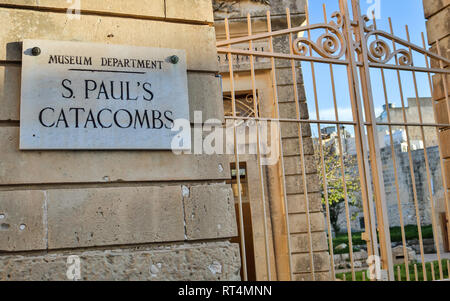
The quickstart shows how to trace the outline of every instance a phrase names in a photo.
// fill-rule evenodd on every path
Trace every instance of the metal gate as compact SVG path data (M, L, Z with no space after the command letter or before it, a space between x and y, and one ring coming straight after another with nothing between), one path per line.
M332 13L330 22L324 5L324 23L310 24L306 8L306 24L292 28L289 8L285 28L272 31L271 16L267 12L266 31L252 34L252 17L247 18L247 34L231 38L229 21L225 20L225 39L217 42L217 49L227 69L222 70L225 102L229 109L226 119L233 136L233 174L242 262L242 276L244 280L427 280L449 278L449 262L442 257L444 241L449 238L449 199L444 172L447 164L443 158L444 149L439 138L440 130L450 127L449 123L426 122L422 112L420 95L422 82L418 83L418 76L425 76L429 90L433 92L432 75L441 74L446 96L448 91L446 78L450 71L444 68L450 61L440 55L427 51L423 37L423 46L417 46L410 43L408 28L406 40L395 36L391 29L390 33L377 29L375 17L372 26L367 16L361 15L359 1L339 0L340 11ZM352 200L356 198L362 212L360 240L365 241L368 267L361 269L355 256ZM339 204L345 219L348 253L336 254L337 233L332 231L331 207ZM427 263L422 226L424 212L430 215L430 227L435 246L437 263ZM319 195L325 221L327 265L323 261L323 253L315 252L321 233L317 223L317 200ZM321 119L321 87L329 87L335 119ZM403 79L406 73L410 80L406 87L413 87L417 112L413 121L405 104ZM250 157L240 147L240 125L257 124L252 137L245 133L246 145L256 145L256 153ZM430 147L427 143L429 128L437 135L438 175L431 169ZM396 208L389 207L386 198L386 161L393 165L391 177L392 194L396 199ZM412 197L407 200L402 194L403 180L399 174L399 160L405 160ZM301 85L306 82L300 79L302 72L304 77L309 76L312 92L307 101L316 116L308 116ZM351 120L342 120L339 115L341 95L345 89L351 108ZM401 255L393 258L390 223L397 224L401 238L397 242ZM381 90L384 97L384 119L377 118L373 89ZM436 188L443 192L444 214L445 221L442 228L436 207ZM409 229L415 233L420 251L415 262L411 258ZM348 258L348 272L344 269L339 273L335 260L338 256ZM394 90L398 93L402 107L394 109L390 104L390 94ZM269 137L268 147L276 150L276 159L268 163L265 137ZM317 78L315 70L326 67L329 72L330 79ZM380 147L380 126L387 130L387 141L385 147ZM395 134L401 132L403 149L399 151L396 147ZM288 131L292 137L292 124L295 128L296 145L285 138ZM402 209L412 210L414 224L404 216ZM417 141L412 139L412 131L421 138L420 147L415 147ZM450 116L450 103L446 97L445 115ZM396 210L398 221L389 216L389 210ZM338 203L333 203L336 196L336 186L340 186ZM352 186L352 176L356 176L357 182L356 188ZM336 83L337 68L343 75ZM291 148L296 150L294 155L285 155ZM393 110L399 114L400 119L392 118ZM310 72L300 71L302 63ZM418 170L427 177L418 179ZM387 73L396 80L386 81ZM254 47L263 41L267 47ZM419 152L423 158L416 167ZM382 79L374 84L373 75ZM349 155L348 140L354 153ZM244 68L238 63L244 61L248 66ZM251 193L258 196L249 201ZM422 189L427 196L422 200ZM248 166L254 161L253 170ZM312 186L321 188L319 193Z

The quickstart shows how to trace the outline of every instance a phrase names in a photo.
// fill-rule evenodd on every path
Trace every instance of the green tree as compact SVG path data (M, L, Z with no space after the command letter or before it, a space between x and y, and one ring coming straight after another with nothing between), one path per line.
M342 167L341 162L343 163L345 186L346 184L348 202L350 206L361 208L361 203L360 192L361 190L358 172L357 158L347 153L342 153L342 159L338 151L339 147L337 139L332 139L325 142L322 146L315 142L315 158L319 171L319 176L321 185L322 199L322 203L325 209L326 197L324 183L324 178L326 179L330 217L330 222L335 234L340 233L339 218L345 210L345 189L342 174ZM319 147L322 147L324 160L325 172L323 172L322 161ZM357 214L354 214L351 219L355 219Z

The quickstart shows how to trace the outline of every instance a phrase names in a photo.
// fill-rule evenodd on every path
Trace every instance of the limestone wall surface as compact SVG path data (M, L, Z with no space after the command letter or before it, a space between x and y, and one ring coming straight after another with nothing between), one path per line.
M225 156L176 155L169 151L19 151L21 53L21 41L25 39L44 39L183 49L187 52L189 97L191 116L195 110L203 111L203 117L223 119L223 108L219 81L215 76L218 68L211 0L139 0L115 1L81 0L80 14L73 19L66 14L70 5L64 1L0 0L0 280L66 280L67 258L75 254L81 259L81 280L236 280L240 278L240 260L239 247L228 240L237 235L232 189L224 181L230 177L229 162Z

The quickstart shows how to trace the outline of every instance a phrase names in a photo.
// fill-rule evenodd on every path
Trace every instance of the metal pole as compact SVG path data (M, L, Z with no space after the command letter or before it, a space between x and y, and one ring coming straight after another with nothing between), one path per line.
M377 133L376 117L374 107L369 67L368 51L364 33L364 21L361 15L359 0L351 0L354 21L356 25L354 29L355 36L361 47L361 51L358 55L359 61L363 64L360 67L360 73L362 93L362 98L365 109L366 120L370 123L367 127L367 133L369 145L369 152L371 164L373 186L374 188L374 196L377 213L378 231L380 239L380 250L383 270L387 270L388 279L392 281L395 280L393 265L391 242L388 217L384 183L382 171L381 157Z

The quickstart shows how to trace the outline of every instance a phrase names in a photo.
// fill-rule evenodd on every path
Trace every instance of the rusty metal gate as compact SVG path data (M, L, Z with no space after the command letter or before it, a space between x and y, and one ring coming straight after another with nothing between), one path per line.
M439 138L440 130L450 127L449 123L427 122L423 115L420 96L423 82L417 79L424 75L429 90L433 92L432 75L441 75L446 97L445 116L450 114L447 82L449 60L426 50L425 39L421 47L410 43L408 29L406 40L394 35L392 29L388 32L377 29L375 18L371 21L360 13L359 0L339 0L340 11L332 13L330 22L324 5L324 23L310 24L306 8L306 23L296 27L292 26L289 8L286 13L285 28L272 30L270 12L264 22L266 29L253 33L252 25L258 22L247 16L247 33L231 37L229 19L224 22L225 39L217 41L217 49L223 64L222 74L227 128L233 134L232 184L235 190L237 215L242 262L242 276L244 280L429 280L449 278L449 262L443 258L444 242L449 240L449 199L444 172L447 164L442 155L445 150ZM338 233L332 231L332 218L331 213L336 183L340 184L339 205L343 208L340 214L345 217L347 253L335 254ZM357 198L362 214L360 240L365 241L368 267L362 269L355 256L352 203ZM436 263L427 263L424 247L423 212L429 215L431 234L434 241ZM397 207L389 207L386 198L386 165L381 158L385 152L390 156L387 160L393 166L391 184ZM321 119L321 89L330 88L331 104L334 108L334 116L330 119ZM404 156L412 195L410 199L404 199L398 165ZM436 147L439 176L431 169L430 144L428 144L430 128L437 138ZM255 132L244 134L245 146L256 145L255 153L249 155L240 146L240 125L250 126L256 123ZM393 258L390 223L398 225L400 237L397 242L401 255ZM405 85L413 91L417 113L411 118L404 97ZM351 107L351 119L341 120L339 114L342 108L339 104L344 90ZM377 117L373 89L381 91L384 96L384 119ZM413 228L420 252L413 261L409 246L411 238L409 232ZM314 116L309 116L303 88L303 77L309 77L310 91L308 102ZM437 213L436 187L443 189L442 216ZM391 93L395 90L402 106L394 109L390 104ZM419 161L425 178L417 178L417 148L424 159ZM347 269L337 270L336 256L346 257ZM380 146L379 132L380 126L386 130L387 141L385 147ZM325 67L330 75L329 79L317 78L317 69ZM395 138L398 130L405 139L401 140L402 150L397 150ZM276 160L267 159L267 148L275 150ZM407 222L402 210L407 207L411 210ZM395 210L399 220L389 217L389 210ZM356 188L352 186L351 175L356 176L358 181ZM324 216L323 228L319 225L318 216ZM329 175L330 163L334 165L333 174ZM400 119L393 118L394 110L399 113ZM337 70L343 74L336 83ZM373 76L380 76L380 81L374 83ZM423 190L426 196L423 201L419 193ZM354 154L349 155L349 140ZM395 80L386 80L388 72ZM407 77L409 81L406 85L401 80ZM412 140L412 132L420 138ZM318 246L325 241L325 249ZM257 47L263 42L266 47Z

